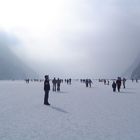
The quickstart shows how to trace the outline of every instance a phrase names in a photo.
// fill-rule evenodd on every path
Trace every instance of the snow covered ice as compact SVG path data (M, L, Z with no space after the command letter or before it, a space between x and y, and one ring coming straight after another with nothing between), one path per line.
M50 91L50 95L49 100L51 106L47 106L43 105L44 92L43 89L43 83L35 82L31 82L27 84L23 81L0 81L0 140L140 140L140 109L140 83L133 83L130 81L126 81L126 89L121 89L120 93L116 92L116 93L113 92L111 86L104 85L94 80L94 85L90 88L86 88L84 84L73 80L72 85L62 84L61 91L60 93Z

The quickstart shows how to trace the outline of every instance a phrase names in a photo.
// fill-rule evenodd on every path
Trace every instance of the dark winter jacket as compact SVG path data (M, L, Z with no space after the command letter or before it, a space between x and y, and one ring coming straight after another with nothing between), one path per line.
M117 86L119 86L120 88L121 84L121 80L118 79L116 82Z
M44 90L46 91L50 90L50 84L48 79L47 78L44 82Z
M112 88L116 88L116 83L114 82L113 81Z

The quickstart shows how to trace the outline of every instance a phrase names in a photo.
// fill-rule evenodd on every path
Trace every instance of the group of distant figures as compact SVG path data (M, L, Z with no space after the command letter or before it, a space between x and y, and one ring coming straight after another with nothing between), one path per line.
M41 79L25 79L26 83L33 82L43 82L45 80Z
M34 80L25 79L26 83L29 83L31 81L37 82L41 82L44 81L44 89L45 93L44 100L44 105L50 105L50 103L48 102L50 87L50 82L49 75L45 75L45 81L43 80L34 79ZM55 76L51 81L52 81L52 91L54 92L58 91L56 92L60 92L60 87L62 82L63 83L65 80L65 83L69 84L70 86L72 81L71 78L63 80L64 79L57 78L56 80ZM113 80L112 86L113 92L116 92L116 88L118 92L120 92L121 86L122 84L124 89L126 88L126 80L124 77L123 79L120 77L119 77L115 80ZM80 79L81 83L83 83L87 86L85 87L90 87L90 89L93 83L91 79ZM99 82L104 82L104 85L109 85L110 81L105 79L99 79ZM134 81L133 77L132 79L132 83ZM136 80L135 78L136 82L138 82L137 78Z
M85 83L86 87L90 87L91 89L91 84L93 84L92 80L90 79L80 79L81 83Z
M113 80L112 86L113 90L113 92L116 92L116 88L118 92L120 92L121 86L122 84L124 89L126 88L126 78L123 78L123 79L120 77L118 77L117 80ZM93 83L91 79L80 79L81 83L85 83L86 87L91 87L91 86ZM105 86L106 85L109 85L110 84L110 80L104 79L99 79L99 82L103 82ZM138 83L138 79L134 79L136 80L136 83ZM132 79L132 83L134 81L133 77Z
M44 105L50 105L50 103L48 101L49 93L50 89L50 85L49 80L50 82L49 77L48 75L45 76L44 87L45 94L44 99ZM63 84L63 79L58 79L60 78L56 79L55 76L53 80L52 78L52 82L53 88L52 86L52 91L54 92L58 91L56 92L60 92L60 86L62 82ZM71 84L71 79L65 79L65 81L67 84Z
M115 81L114 80L112 84L113 92L116 92L116 87L119 93L120 91L121 86L123 83L123 87L125 90L126 86L126 79L125 78L121 79L121 77L117 77L119 78ZM136 83L138 83L138 79L136 79ZM132 83L134 81L133 77L132 79Z
M125 87L126 79L125 78L121 79L121 77L117 77L119 78L115 81L114 80L112 84L113 92L116 92L116 87L119 93L120 91L121 85L123 82L123 86L125 89L126 85Z
M54 78L52 81L53 87L54 88L52 88L54 92L59 91L60 91L60 85L62 81L63 83L63 80L62 80L58 78L59 79Z

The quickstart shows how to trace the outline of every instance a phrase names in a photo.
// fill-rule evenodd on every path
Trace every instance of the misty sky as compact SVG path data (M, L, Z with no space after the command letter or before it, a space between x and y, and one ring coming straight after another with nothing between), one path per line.
M15 53L37 71L43 74L47 73L51 75L75 76L80 77L85 76L100 77L115 77L125 72L135 59L140 52L140 0L67 0L4 0L2 3L0 0L0 30L18 38L18 45L12 48Z

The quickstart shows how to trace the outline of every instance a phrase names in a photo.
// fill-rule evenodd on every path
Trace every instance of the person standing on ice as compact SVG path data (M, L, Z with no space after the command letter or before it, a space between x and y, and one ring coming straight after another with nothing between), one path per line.
M50 105L50 103L48 101L50 88L49 77L48 75L45 75L44 88L45 93L44 100L44 105Z
M89 81L87 78L85 81L86 87L88 87Z
M52 80L53 87L53 91L56 91L56 87L57 81L55 78Z
M108 79L108 86L110 82L109 81Z
M89 86L91 89L92 80L90 79L88 80Z
M125 87L126 79L124 77L122 81L123 81L123 86L125 89L126 85Z
M61 81L58 77L57 82L57 91L60 91L60 87Z
M120 92L121 84L121 77L118 77L117 82L116 80L116 84L118 91L119 92Z
M113 92L116 92L116 84L114 80L112 84Z

